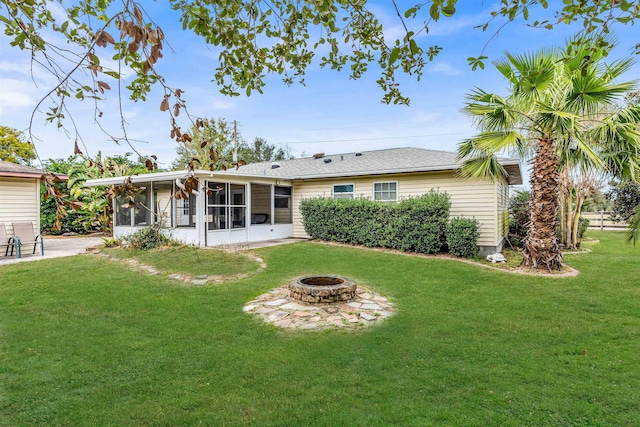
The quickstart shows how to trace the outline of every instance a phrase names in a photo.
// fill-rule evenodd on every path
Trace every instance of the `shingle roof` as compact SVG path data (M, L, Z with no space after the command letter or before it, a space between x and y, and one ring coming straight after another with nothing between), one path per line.
M405 147L370 151L355 152L323 156L319 158L310 157L273 162L264 162L249 164L241 167L231 174L249 175L291 179L304 179L328 177L351 176L426 171L451 170L459 168L461 162L456 160L457 153L444 151ZM506 162L511 163L518 162L514 159L501 159ZM519 176L514 181L522 180ZM516 174L520 174L519 167Z
M43 171L39 169L33 167L21 165L13 163L0 160L0 176L32 177L40 177L43 173Z

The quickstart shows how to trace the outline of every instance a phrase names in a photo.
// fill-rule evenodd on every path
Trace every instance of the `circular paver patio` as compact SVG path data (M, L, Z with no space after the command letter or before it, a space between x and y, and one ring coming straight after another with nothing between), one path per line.
M305 303L290 297L288 285L284 285L258 297L244 305L243 311L254 315L266 323L282 328L293 330L350 329L361 328L379 323L396 313L392 302L385 297L358 285L355 298L348 302L324 303Z

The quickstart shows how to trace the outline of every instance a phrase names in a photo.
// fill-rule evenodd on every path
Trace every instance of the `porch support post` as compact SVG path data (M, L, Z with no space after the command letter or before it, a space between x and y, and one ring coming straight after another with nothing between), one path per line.
M274 198L275 192L275 184L271 184L270 187L271 194L270 195L270 224L272 225L274 224L275 206Z
M247 242L251 241L251 222L252 224L251 217L252 213L251 208L251 202L252 196L251 187L251 183L247 182L245 185L245 225L247 236Z
M199 188L198 193L196 199L196 229L198 237L199 247L206 247L206 231L207 225L205 220L206 216L207 201L206 188L206 181L200 178L199 183Z

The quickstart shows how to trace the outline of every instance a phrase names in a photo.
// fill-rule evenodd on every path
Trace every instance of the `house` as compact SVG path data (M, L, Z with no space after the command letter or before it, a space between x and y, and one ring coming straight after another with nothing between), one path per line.
M281 161L249 164L233 170L211 172L203 170L167 172L129 177L141 190L135 201L137 207L129 208L124 200L114 200L114 237L120 237L132 233L139 227L159 223L171 229L172 237L197 246L212 246L291 237L306 237L299 208L302 199L319 196L339 198L352 197L364 197L385 202L392 202L403 198L422 195L434 189L451 195L451 217L461 216L478 219L480 226L480 248L482 253L492 253L500 250L508 228L508 187L523 183L518 159L500 159L508 174L508 179L502 182L492 182L488 180L468 180L456 176L461 163L456 160L457 153L415 148L396 148L331 155L318 154L312 157ZM199 179L199 189L191 194L188 200L174 198L175 191L183 186L185 179L192 175ZM122 185L127 177L88 180L86 186Z
M0 222L5 224L9 236L13 235L12 222L32 222L36 231L40 232L40 180L44 172L41 170L31 167L3 161L0 160Z

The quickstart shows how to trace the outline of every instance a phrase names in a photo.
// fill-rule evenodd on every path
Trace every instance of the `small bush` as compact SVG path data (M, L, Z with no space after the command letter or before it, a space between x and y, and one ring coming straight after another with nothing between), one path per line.
M508 237L512 246L520 247L524 238L526 237L528 231L529 215L529 206L531 193L528 191L521 191L516 193L509 199L509 232Z
M459 257L471 258L478 254L478 241L480 234L478 221L474 219L462 218L452 218L447 227L447 243L449 250L449 252Z
M584 234L587 230L589 225L589 219L588 219L581 216L579 217L578 234L578 238L581 240L584 235Z
M153 227L145 227L128 236L126 240L132 248L144 250L154 249L169 243L169 238L165 236L159 228Z
M104 247L108 248L117 247L121 245L121 243L120 239L116 238L102 238L103 243Z

